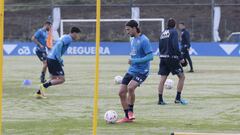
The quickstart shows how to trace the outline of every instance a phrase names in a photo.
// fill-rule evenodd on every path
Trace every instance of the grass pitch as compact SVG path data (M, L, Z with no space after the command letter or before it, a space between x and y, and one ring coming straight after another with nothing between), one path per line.
M186 73L186 81L183 94L183 97L189 101L189 105L185 106L177 105L173 103L176 92L176 85L177 81L176 76L170 76L175 82L175 87L171 90L165 90L164 97L168 104L165 106L158 106L157 103L158 98L157 91L159 76L157 75L159 60L156 56L151 65L151 74L140 88L136 89L136 99L135 108L136 122L129 124L106 124L103 118L104 113L108 110L112 109L118 112L120 118L123 116L122 110L118 96L119 85L115 85L113 79L116 75L124 75L128 67L127 60L128 56L112 56L114 57L102 56L100 62L99 106L99 112L98 135L169 135L172 131L197 132L217 132L240 133L240 57L192 57L196 73ZM50 87L47 93L48 98L42 100L34 99L33 94L34 90L38 87L39 77L41 68L39 60L35 57L4 57L3 90L3 135L88 135L92 134L92 123L93 101L94 82L95 60L94 56L65 56L65 68L66 80L65 84L58 86ZM24 79L28 79L32 80L32 85L28 87L21 86Z

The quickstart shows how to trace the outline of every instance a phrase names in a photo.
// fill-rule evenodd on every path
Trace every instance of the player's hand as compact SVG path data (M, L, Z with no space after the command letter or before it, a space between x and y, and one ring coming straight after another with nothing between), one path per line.
M128 62L129 65L133 64L132 63L131 59L129 59Z
M41 49L44 49L44 46L40 44L41 45L39 45Z
M60 63L63 68L64 66L64 64L62 63L64 63L62 59L60 62Z
M183 59L179 61L181 62L179 63L185 63L185 60Z

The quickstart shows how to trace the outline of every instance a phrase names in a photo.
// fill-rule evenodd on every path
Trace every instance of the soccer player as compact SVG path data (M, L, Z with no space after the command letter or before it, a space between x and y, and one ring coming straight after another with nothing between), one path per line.
M132 122L135 118L133 111L134 112L135 93L135 89L142 84L147 77L149 73L150 63L151 60L153 60L153 55L151 45L149 40L145 35L140 32L140 28L138 27L138 23L134 20L130 20L130 21L126 23L125 27L126 33L132 37L131 42L130 40L131 45L131 49L130 58L128 61L128 63L130 66L122 81L119 92L120 99L123 109L125 113L125 117L124 118L117 121L117 123L119 123Z
M76 27L72 27L71 30L70 34L64 35L57 41L51 50L47 57L47 64L49 72L51 76L50 80L40 85L40 89L35 93L36 97L45 98L46 98L45 91L46 93L47 88L53 85L56 85L61 84L65 82L64 71L62 67L63 65L63 59L61 58L62 56L66 51L73 40L78 40L80 37L80 29Z
M182 104L186 104L186 101L181 99L181 93L183 89L185 77L182 66L181 67L180 63L184 63L184 60L179 49L178 40L178 34L175 28L175 24L176 24L175 20L172 18L170 18L167 23L167 29L162 32L160 38L159 44L160 58L159 70L158 74L161 75L160 81L158 89L159 93L159 99L158 104L160 105L164 105L166 104L163 99L163 96L164 84L170 72L174 75L177 75L179 79L177 87L177 94L175 99L175 103L178 104L178 103Z
M40 78L40 82L43 83L46 81L45 78L45 76L47 68L47 63L46 59L47 57L47 53L46 46L47 48L46 42L48 34L48 32L51 28L52 23L50 21L46 21L44 24L44 26L36 31L34 35L32 36L32 40L37 46L36 50L36 54L38 57L41 62L42 60L43 65Z
M187 60L190 66L190 68L189 72L194 72L193 67L192 61L190 55L189 56L189 51L191 46L190 41L190 35L188 31L187 32L186 27L184 23L182 22L180 23L179 24L179 28L181 31L181 51L185 60Z

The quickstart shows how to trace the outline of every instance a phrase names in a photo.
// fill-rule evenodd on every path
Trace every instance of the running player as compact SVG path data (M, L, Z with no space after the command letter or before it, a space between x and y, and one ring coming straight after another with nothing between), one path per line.
M44 24L44 26L36 31L34 35L32 37L32 41L37 45L36 50L36 54L40 60L41 62L42 60L43 65L40 78L40 82L43 83L46 81L45 78L46 71L47 69L47 60L46 62L47 57L46 42L48 34L48 32L51 28L52 23L50 21L46 21Z
M117 121L117 123L119 123L132 122L135 118L133 111L135 99L135 89L142 84L147 77L149 73L150 63L151 60L153 60L153 55L151 45L149 39L143 34L141 34L140 29L138 26L138 23L134 20L130 20L130 21L126 23L125 27L126 33L132 37L131 42L130 40L131 46L131 54L130 52L131 58L127 61L130 66L122 81L122 82L119 93L120 99L123 109L125 113L125 117L124 118Z
M160 81L158 89L159 93L159 99L158 104L160 105L164 105L166 104L163 99L163 94L164 84L170 72L174 75L177 75L179 79L177 87L177 94L175 99L175 103L179 103L184 104L188 103L186 101L181 99L181 93L183 89L185 77L182 66L181 67L180 63L184 63L184 60L179 49L178 40L178 34L175 28L175 25L176 23L174 19L170 18L167 23L167 29L163 31L160 37L159 45L160 57L160 61L159 70L158 74L161 75Z
M47 88L53 85L56 85L61 84L65 82L64 71L62 67L63 66L63 59L61 58L62 56L66 51L73 40L77 40L80 38L79 33L80 33L80 29L76 27L72 27L71 30L70 34L64 35L57 41L51 50L47 57L47 64L49 72L51 76L50 80L40 85L40 89L35 93L36 97L45 98L46 98L45 91L46 93Z

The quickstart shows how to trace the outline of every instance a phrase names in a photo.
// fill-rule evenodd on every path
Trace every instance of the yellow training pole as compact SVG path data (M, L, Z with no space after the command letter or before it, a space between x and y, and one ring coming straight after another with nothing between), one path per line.
M195 133L181 132L175 132L170 135L240 135L240 134L234 134L220 133Z
M98 95L99 79L99 56L100 40L100 23L101 7L101 0L96 0L96 55L95 53L96 58L96 62L95 77L94 94L94 104L93 121L93 135L96 135L97 133L97 129L98 113Z
M3 91L2 83L3 79L2 81L3 75L3 47L4 31L4 0L0 0L0 135L2 135L2 89Z

